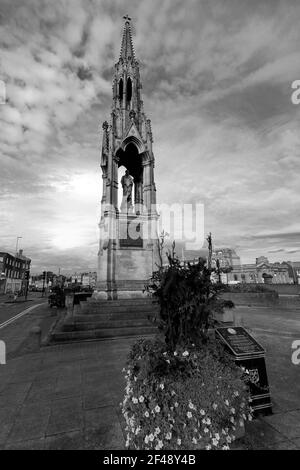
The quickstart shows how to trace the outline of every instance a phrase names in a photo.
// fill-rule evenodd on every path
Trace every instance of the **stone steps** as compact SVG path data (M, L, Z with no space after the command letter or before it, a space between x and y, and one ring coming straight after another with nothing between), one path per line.
M98 300L90 299L86 302L81 302L80 305L81 313L86 314L101 314L121 313L125 313L129 314L133 312L144 312L150 313L158 310L158 304L153 302L152 299L147 298L145 299L134 299L114 300L110 301L104 300Z
M108 301L89 298L86 302L80 302L80 305L73 311L73 316L61 321L55 328L51 335L51 342L57 342L87 340L93 340L97 339L151 335L158 333L158 329L150 320L158 311L158 305L154 303L151 298L124 299Z
M151 326L151 322L146 318L143 318L138 320L137 319L133 321L129 319L125 320L114 319L106 320L89 321L81 322L77 322L70 324L66 323L63 327L63 331L82 331L100 329L109 329L113 328L117 329L130 327L134 326L135 327Z
M147 305L147 306L131 306L125 307L117 306L111 305L113 306L87 306L80 304L80 311L82 314L91 315L89 314L97 315L110 314L125 313L129 315L133 312L150 313L157 310L156 306Z
M91 330L69 331L54 331L52 334L51 341L56 343L72 341L92 340L96 340L113 338L122 337L145 336L153 335L158 332L157 328L150 325L150 326L137 327L109 328Z
M134 321L142 319L148 319L148 317L153 317L156 312L152 311L131 311L129 312L117 312L105 313L101 312L93 313L79 313L73 316L76 323L93 322L103 321L118 320L129 320Z
M150 297L146 297L142 298L133 298L114 300L105 300L100 299L88 298L86 302L81 302L88 306L97 306L102 307L108 305L112 307L119 307L140 306L155 305L156 301L155 303Z

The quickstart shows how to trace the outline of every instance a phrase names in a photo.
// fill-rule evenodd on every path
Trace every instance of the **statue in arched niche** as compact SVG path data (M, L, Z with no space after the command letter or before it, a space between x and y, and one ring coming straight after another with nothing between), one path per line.
M134 180L133 179L130 175L128 170L126 170L125 175L122 176L121 181L122 186L123 190L123 196L121 206L121 211L124 212L132 212L133 208L132 201L132 192Z

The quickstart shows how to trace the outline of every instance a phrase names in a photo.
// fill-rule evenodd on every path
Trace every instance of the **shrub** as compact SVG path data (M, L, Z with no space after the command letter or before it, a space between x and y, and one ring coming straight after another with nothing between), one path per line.
M251 419L247 388L243 379L243 371L224 355L224 351L219 349L215 341L209 340L205 349L190 345L188 349L179 347L173 352L167 351L164 342L157 340L140 340L132 348L125 377L127 382L122 409L126 422L126 446L132 449L170 449L174 450L217 449L227 449L234 440L239 427L243 426L244 419Z
M160 304L159 325L164 334L164 340L141 340L133 345L129 358L125 376L127 381L122 409L126 424L127 437L126 446L135 449L183 449L190 450L204 448L227 449L246 419L251 416L249 413L248 392L242 371L226 355L223 349L209 332L214 326L213 313L233 306L232 302L219 299L219 293L225 286L211 283L211 274L214 270L207 266L205 260L200 258L197 263L181 263L176 256L173 243L173 252L168 254L168 266L162 267L154 274L147 289Z
M219 299L219 293L224 289L223 285L211 283L211 274L214 270L208 268L204 259L199 258L198 263L181 263L176 256L173 244L173 252L167 254L168 262L168 266L162 267L154 274L149 283L147 289L159 302L160 308L159 327L164 333L167 346L170 350L174 350L177 344L186 344L190 342L197 344L206 343L207 337L209 327L213 325L213 312L222 311L225 306L229 308L233 307L233 303L229 301Z

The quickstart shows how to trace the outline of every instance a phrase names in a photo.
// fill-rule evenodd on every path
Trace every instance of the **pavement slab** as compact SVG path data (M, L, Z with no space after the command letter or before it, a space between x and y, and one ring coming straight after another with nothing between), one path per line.
M124 449L124 422L119 405L123 396L125 384L122 369L125 365L127 354L136 338L66 344L42 347L38 353L21 355L21 349L0 368L0 449ZM299 313L288 311L275 312L270 308L243 308L238 310L245 325L249 324L252 333L266 349L266 360L272 400L274 402L273 415L261 417L246 425L246 436L238 443L237 448L248 449L300 449L300 366L293 366L291 362L291 340L300 338ZM40 311L32 312L30 320L32 325L46 313L43 306ZM292 321L286 322L288 314Z

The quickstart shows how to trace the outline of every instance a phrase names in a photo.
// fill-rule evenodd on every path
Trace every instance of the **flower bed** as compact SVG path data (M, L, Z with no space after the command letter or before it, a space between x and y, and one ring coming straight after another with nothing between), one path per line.
M185 348L177 347L175 351L167 351L165 343L159 340L140 340L133 346L129 359L125 377L127 382L122 410L126 423L126 446L132 449L169 449L173 450L218 449L228 449L246 420L251 418L248 389L245 383L245 373L230 360L213 340L208 341L205 349L192 345Z
M167 254L169 265L160 267L153 275L147 288L148 292L159 302L160 308L157 324L164 335L164 340L140 340L132 347L126 371L126 386L122 409L126 424L127 437L125 445L131 449L161 450L228 449L244 425L244 421L251 418L248 389L243 371L228 357L213 335L214 321L213 314L224 312L224 307L233 307L233 302L220 298L224 288L211 282L212 265L201 258L197 263L181 263L175 252L175 242L171 252Z

